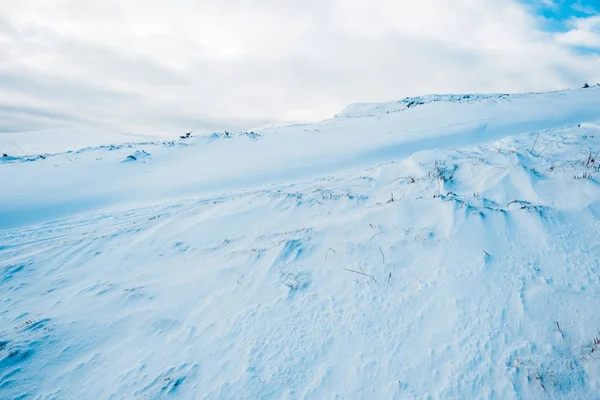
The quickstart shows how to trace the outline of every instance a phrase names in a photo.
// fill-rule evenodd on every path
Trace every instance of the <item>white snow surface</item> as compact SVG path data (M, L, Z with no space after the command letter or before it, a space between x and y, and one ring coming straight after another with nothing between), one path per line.
M600 399L600 181L600 87L551 93L515 95L430 95L391 103L352 105L332 119L314 124L273 127L259 132L223 133L163 141L130 138L111 144L108 137L74 143L49 135L12 135L0 165L0 399L165 399L299 399L484 399Z
M105 145L118 144L125 142L138 143L144 141L155 141L159 138L149 135L136 135L119 133L98 129L69 127L26 132L0 133L0 152L14 156L25 156L35 154L42 154L66 152L73 150L77 150L88 147L93 147Z

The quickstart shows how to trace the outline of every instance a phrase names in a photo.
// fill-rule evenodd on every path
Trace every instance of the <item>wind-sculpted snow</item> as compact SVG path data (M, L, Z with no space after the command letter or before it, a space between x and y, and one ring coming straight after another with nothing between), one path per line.
M467 94L461 95L447 94L445 95L430 95L414 97L408 97L395 102L385 103L357 103L351 104L340 113L335 115L336 118L360 118L376 116L382 114L388 114L407 110L414 107L436 102L444 102L461 103L480 102L486 100L500 100L511 97L509 94Z
M4 189L0 201L0 228L51 220L72 214L112 207L133 207L155 202L169 202L175 199L217 195L224 192L259 189L266 186L366 168L404 158L416 152L434 149L470 146L497 140L506 136L550 130L559 127L574 127L587 122L592 123L600 120L600 87L590 89L531 95L511 96L509 100L500 102L437 102L426 104L406 113L381 114L375 117L333 119L314 124L285 127L259 133L221 133L174 140L91 148L66 154L50 154L33 163L0 163L0 186ZM122 163L134 151L144 151L152 155L152 162L138 163Z
M600 390L600 297L600 247L597 234L600 223L600 98L600 90L509 97L501 102L434 102L403 113L334 120L249 134L198 135L186 139L90 149L53 155L31 162L12 161L0 164L3 191L0 207L0 398L204 398L208 399L333 398L409 398L596 399Z
M437 102L454 103L474 103L485 102L492 103L500 101L510 101L514 99L538 98L542 96L551 96L572 93L572 90L544 93L512 94L435 94L413 97L407 97L398 101L386 103L357 103L351 104L334 117L339 118L359 118L370 117L404 111L415 107ZM581 90L598 89L594 88L587 88Z

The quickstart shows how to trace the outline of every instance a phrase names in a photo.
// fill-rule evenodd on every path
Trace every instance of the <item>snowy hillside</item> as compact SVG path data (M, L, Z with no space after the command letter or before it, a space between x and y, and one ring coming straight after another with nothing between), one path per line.
M600 239L600 87L542 94L427 96L382 104L354 104L333 118L319 123L268 128L260 132L224 133L163 141L145 139L38 150L25 134L11 148L34 149L31 153L4 150L0 167L0 398L105 398L312 399L339 398L600 399Z
M81 128L69 127L70 128L50 129L29 132L7 133L0 133L0 151L11 156L27 156L45 154L66 152L91 147L129 142L133 143L147 141L155 141L159 138L143 135L132 135L115 133L100 129L91 129L88 127Z

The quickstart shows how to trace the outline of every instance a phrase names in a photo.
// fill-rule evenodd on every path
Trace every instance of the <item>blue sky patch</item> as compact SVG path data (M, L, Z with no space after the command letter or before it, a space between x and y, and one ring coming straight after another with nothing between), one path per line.
M522 0L523 3L532 8L533 12L541 18L541 28L547 31L556 32L567 31L569 27L568 22L571 18L584 18L600 14L600 0Z

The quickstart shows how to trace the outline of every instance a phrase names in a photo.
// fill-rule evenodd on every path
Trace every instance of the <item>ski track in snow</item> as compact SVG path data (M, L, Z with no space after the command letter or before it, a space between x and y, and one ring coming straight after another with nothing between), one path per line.
M282 150L275 135L195 138L191 141L94 148L79 152L56 154L29 162L17 157L0 164L1 184L15 190L0 200L4 228L0 233L0 398L110 398L203 398L212 399L349 398L531 398L600 399L600 349L594 351L594 338L600 335L600 242L597 237L600 226L600 163L593 157L600 148L600 128L593 123L575 123L575 118L593 114L585 110L555 121L498 125L484 121L446 130L455 134L415 142L392 139L387 148L379 137L359 152L330 156L335 160L316 163L324 152L304 153L310 147L290 150L291 163L312 160L301 174L282 164L279 172L266 171L286 159L279 153L258 169L263 152L251 157L247 168L250 184L242 179L245 166L231 158L261 141ZM336 119L360 124L364 117L398 104L353 106ZM156 180L169 195L141 204L151 193L139 179ZM226 169L196 178L198 164L193 154ZM50 167L59 161L66 172L54 175ZM207 191L195 185L224 180ZM527 102L544 104L545 97L524 97ZM36 218L22 220L25 213L37 208ZM68 195L64 211L53 204ZM413 109L445 105L438 100ZM475 105L499 100L483 96ZM119 191L134 192L107 201ZM228 148L235 154L218 162ZM182 173L173 184L167 176ZM25 205L18 201L35 194Z

